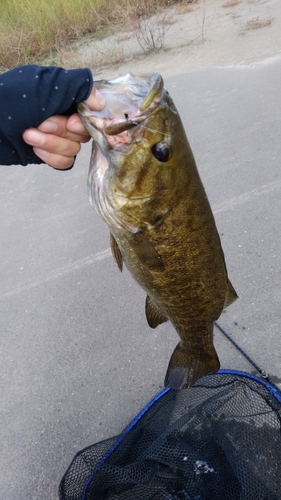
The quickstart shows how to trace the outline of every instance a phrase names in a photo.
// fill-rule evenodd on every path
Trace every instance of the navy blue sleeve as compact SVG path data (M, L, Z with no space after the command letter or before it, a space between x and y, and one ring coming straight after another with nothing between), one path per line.
M34 65L29 65L16 68L0 75L0 165L18 164L25 165L29 163L44 163L34 153L32 147L23 142L22 135L25 129L32 127L37 128L43 121L54 115L70 115L76 112L76 103L87 99L92 89L93 83L92 73L88 68L67 70L56 67L42 67Z

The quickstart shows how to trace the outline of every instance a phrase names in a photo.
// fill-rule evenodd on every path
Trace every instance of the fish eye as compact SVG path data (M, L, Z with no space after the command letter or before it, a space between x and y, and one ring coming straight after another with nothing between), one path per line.
M170 159L171 155L171 149L168 143L163 141L153 145L151 150L156 159L161 162L166 162Z

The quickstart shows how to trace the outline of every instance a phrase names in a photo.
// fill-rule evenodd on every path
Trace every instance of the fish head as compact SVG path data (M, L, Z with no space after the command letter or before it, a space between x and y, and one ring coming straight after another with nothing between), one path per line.
M162 76L157 73L149 73L136 76L130 73L125 76L109 81L104 80L95 82L96 87L105 97L107 105L102 111L91 111L85 103L78 103L78 111L83 122L94 140L88 180L90 201L94 206L99 214L111 228L117 227L126 231L137 232L142 229L151 227L159 222L170 210L169 196L174 199L178 185L182 187L182 181L178 166L185 162L186 147L189 147L178 112L168 92L164 89Z

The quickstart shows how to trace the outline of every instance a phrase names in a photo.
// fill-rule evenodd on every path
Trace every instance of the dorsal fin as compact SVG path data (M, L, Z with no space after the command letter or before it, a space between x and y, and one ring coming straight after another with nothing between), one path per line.
M123 266L123 258L121 252L113 235L110 232L110 246L113 258L121 272L122 272Z
M155 328L159 325L169 320L168 319L162 312L154 303L148 295L146 299L145 309L146 317L148 324L151 328Z

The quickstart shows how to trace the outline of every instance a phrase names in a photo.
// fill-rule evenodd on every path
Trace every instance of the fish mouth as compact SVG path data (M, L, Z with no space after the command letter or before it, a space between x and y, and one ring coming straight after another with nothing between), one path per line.
M136 76L130 73L114 80L105 81L107 80L96 81L95 85L105 98L107 104L105 108L100 111L90 110L88 106L83 102L77 105L79 114L85 126L102 150L107 146L106 148L122 149L126 146L141 141L144 131L144 123L149 115L155 110L161 101L163 89L163 80L160 74L156 73L147 73Z

